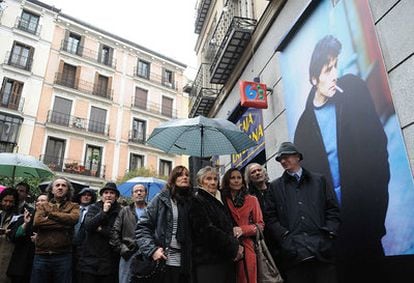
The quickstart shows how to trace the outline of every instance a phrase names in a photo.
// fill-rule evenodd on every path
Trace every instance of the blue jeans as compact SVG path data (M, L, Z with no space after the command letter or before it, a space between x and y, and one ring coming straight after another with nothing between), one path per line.
M33 263L32 273L31 278L31 283L41 283L48 282L50 277L51 282L58 283L72 283L72 253L66 253L64 254L40 255L35 255Z
M132 259L135 255L135 254L132 256L127 260L126 260L122 257L120 258L119 267L119 283L129 283L131 278L130 268L132 260Z

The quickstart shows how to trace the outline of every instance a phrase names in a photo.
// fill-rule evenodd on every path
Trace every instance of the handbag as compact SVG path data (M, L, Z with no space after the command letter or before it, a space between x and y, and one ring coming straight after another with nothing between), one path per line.
M165 261L163 260L154 261L152 258L147 257L140 253L136 253L133 257L131 261L130 272L131 270L131 276L138 279L150 279L155 277L164 271L165 263Z
M257 263L257 283L283 283L284 281L282 278L278 268L277 267L264 240L263 234L260 228L256 224L256 235L255 248Z

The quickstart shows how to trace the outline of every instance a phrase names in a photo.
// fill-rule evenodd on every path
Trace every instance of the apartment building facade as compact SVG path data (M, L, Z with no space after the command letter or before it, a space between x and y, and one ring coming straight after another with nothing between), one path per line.
M51 7L44 7L28 2L24 4L20 1L3 1L1 5L0 22L0 52L1 56L0 75L1 84L0 97L0 152L15 152L30 153L30 141L32 140L40 97L47 65L45 58L48 58L54 29L54 19L58 11Z
M265 165L271 180L283 174L283 169L274 157L281 142L294 140L295 126L305 106L304 98L312 87L308 72L311 52L318 37L322 38L325 34L333 33L342 40L342 52L338 65L341 71L355 74L367 82L373 94L374 103L388 140L388 159L391 175L388 188L389 200L387 217L385 223L387 233L382 240L386 256L386 266L378 268L386 271L392 282L402 282L412 274L409 267L413 260L413 250L408 248L414 241L412 235L413 223L402 219L404 215L410 215L409 204L413 196L414 136L414 117L411 113L414 106L414 100L410 90L413 79L413 68L414 24L410 19L414 11L411 1L327 0L316 1L300 0L276 0L270 1L258 0L235 1L231 0L200 0L197 4L195 31L199 35L196 46L199 65L199 70L191 88L189 116L203 115L228 119L237 124L257 141L257 146L245 152L230 156L212 157L208 162L220 168L222 173L231 167L239 167L242 171L249 162L256 162ZM241 106L240 81L267 84L267 109ZM362 165L355 164L355 170L364 170ZM380 54L373 60L374 53Z
M48 31L49 39L49 49L42 57L43 71L42 82L37 90L38 96L36 103L29 104L33 117L33 126L29 135L21 133L20 138L28 143L25 153L38 157L55 172L81 182L89 183L98 187L107 180L117 180L130 170L141 167L150 168L160 175L168 175L173 166L180 164L186 165L188 161L180 156L166 154L145 144L146 140L152 131L159 123L175 118L186 117L188 109L188 98L182 91L185 79L183 73L186 66L182 63L81 21L50 7L57 12L51 18L51 27ZM44 5L36 1L25 1L19 8L29 5Z

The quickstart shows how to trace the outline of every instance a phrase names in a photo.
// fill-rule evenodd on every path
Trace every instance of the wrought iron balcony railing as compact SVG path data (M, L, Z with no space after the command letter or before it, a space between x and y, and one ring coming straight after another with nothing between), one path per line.
M215 101L220 90L219 85L210 83L210 74L209 69L211 65L204 63L201 64L193 83L190 94L190 111L189 116L190 118L195 117L199 115L207 116L211 108Z
M32 57L25 56L8 51L6 54L5 60L4 63L11 66L28 71L30 71L32 67L32 63L33 61Z
M41 160L53 171L58 172L62 172L79 175L89 176L101 178L105 178L105 165L101 164L101 162L97 161L89 161L84 162L77 160L69 159L65 159L61 157L52 155L41 155Z
M102 53L96 51L91 49L86 48L78 43L68 40L63 40L61 43L61 50L81 57L107 66L111 68L115 68L116 66L116 59L107 56L103 56Z
M177 109L169 107L163 106L160 104L152 102L148 102L147 100L142 100L134 96L131 103L131 107L147 111L156 114L165 116L169 118L177 118Z
M62 73L55 73L55 84L56 84L77 90L84 93L105 98L111 100L113 99L113 90L109 88L103 84L94 84L87 81L82 80L78 79L73 76Z
M197 8L197 16L195 24L195 33L198 34L200 33L203 26L209 9L211 4L212 0L199 0Z
M223 10L215 28L214 32L210 41L210 48L212 49L206 52L213 54L212 59L212 63L210 68L211 78L211 83L220 84L225 84L235 67L249 41L257 23L256 19L249 18L245 16L240 16L240 11L249 9L242 9L237 5L239 5L238 1L227 1L226 5L226 9Z
M17 17L15 25L15 28L26 32L32 34L39 37L41 29L42 26L37 23L34 23L24 19Z
M144 73L140 72L138 67L136 66L133 71L134 76L144 79L163 86L169 88L176 90L178 89L177 86L177 82L175 81L170 81L166 80L166 78L158 74L152 72Z
M81 131L90 132L96 134L100 134L105 136L109 136L109 125L98 121L90 120L70 115L51 110L48 110L47 122L53 124L67 127L72 128L77 131Z

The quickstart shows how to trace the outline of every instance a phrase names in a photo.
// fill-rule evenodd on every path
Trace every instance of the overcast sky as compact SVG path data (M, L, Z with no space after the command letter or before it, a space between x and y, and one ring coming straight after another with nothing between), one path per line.
M194 50L196 39L196 34L194 33L195 13L195 0L118 0L114 1L92 0L39 0L62 10L61 12L69 15L124 38L183 63L187 65L189 69L186 74L191 78L196 74L196 56Z

